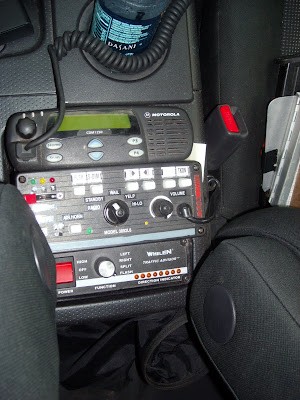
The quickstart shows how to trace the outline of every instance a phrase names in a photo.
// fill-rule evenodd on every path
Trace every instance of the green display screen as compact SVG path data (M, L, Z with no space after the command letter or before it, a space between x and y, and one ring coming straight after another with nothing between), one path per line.
M131 128L131 124L130 120L129 115L125 114L75 114L73 115L66 115L58 131L63 132L70 131L85 130L108 129L127 129Z

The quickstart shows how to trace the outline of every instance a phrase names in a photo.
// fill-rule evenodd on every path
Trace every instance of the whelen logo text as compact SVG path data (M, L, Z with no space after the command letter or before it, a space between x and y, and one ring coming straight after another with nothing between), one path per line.
M173 249L167 249L169 250L164 250L160 252L148 252L147 250L147 253L148 257L159 256L167 255L171 255L173 251Z

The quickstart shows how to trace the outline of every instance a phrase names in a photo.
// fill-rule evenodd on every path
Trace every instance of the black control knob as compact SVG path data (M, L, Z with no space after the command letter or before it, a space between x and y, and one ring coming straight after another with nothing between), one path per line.
M171 201L165 198L157 198L153 203L151 209L152 207L152 212L155 216L156 217L168 218L172 213L173 211L173 205Z
M16 126L17 133L23 138L25 139L29 139L33 137L36 134L37 128L35 121L27 117L25 118L19 119Z
M122 224L126 222L129 216L129 209L126 203L120 200L113 200L106 204L106 205L104 209L104 217L107 222L112 225L117 225Z
M108 278L114 275L115 273L115 266L113 262L109 259L100 258L102 259L98 259L95 264L95 269L96 271L101 277Z
M181 203L177 208L177 212L178 216L184 218L188 218L192 217L192 209L190 205L186 203Z

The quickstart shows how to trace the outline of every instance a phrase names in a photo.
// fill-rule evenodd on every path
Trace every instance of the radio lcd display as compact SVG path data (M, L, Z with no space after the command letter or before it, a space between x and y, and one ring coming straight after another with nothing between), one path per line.
M93 114L88 113L86 114L70 114L65 116L61 125L58 131L62 132L78 130L86 130L109 129L127 129L131 128L131 122L128 114L97 113ZM53 121L56 116L52 115L49 119Z

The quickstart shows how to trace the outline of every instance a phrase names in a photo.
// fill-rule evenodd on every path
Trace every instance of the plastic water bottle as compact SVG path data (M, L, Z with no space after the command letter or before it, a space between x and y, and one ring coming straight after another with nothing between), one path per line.
M91 28L91 33L103 41L115 50L127 55L138 53L146 49L150 43L155 33L162 14L172 0L95 0L94 13Z

